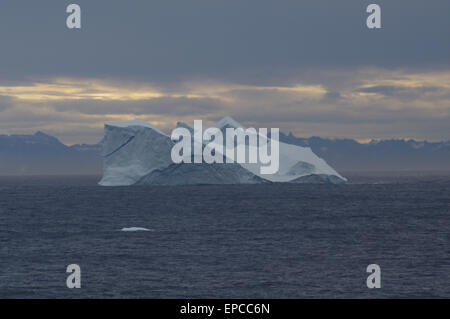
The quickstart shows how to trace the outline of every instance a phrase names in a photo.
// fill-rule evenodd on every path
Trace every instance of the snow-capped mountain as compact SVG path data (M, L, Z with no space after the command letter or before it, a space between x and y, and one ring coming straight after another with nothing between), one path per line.
M207 184L232 184L274 182L342 183L347 180L340 175L323 160L314 154L309 147L303 147L279 142L280 152L280 162L279 171L275 174L260 174L261 163L251 164L215 164L190 164L186 163L176 164L172 162L170 154L175 143L171 138L155 127L147 123L132 121L131 122L105 123L105 136L103 142L104 175L99 185L108 186L141 185L143 184L160 185ZM241 124L229 117L225 117L213 125L223 131L227 128L244 128ZM186 123L178 123L177 127L184 127L193 133L195 127ZM203 140L199 141L194 139L194 134L191 134L194 143L205 144Z

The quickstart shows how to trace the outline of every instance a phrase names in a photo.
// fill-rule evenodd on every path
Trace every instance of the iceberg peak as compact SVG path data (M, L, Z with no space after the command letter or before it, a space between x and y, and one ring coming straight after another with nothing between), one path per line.
M225 127L238 128L242 128L242 125L236 121L232 118L228 116L225 117L218 121L214 124L214 127L221 129Z
M106 122L105 125L118 127L121 128L125 128L133 126L138 126L150 128L164 135L167 135L153 125L147 122L139 120L129 120L131 121L117 122Z

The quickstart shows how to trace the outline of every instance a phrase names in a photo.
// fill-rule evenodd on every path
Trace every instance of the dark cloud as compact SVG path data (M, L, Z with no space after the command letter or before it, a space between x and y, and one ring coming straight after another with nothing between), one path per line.
M189 98L181 97L179 98L167 97L146 100L130 101L110 101L88 100L78 100L72 101L52 102L51 105L56 111L76 111L85 114L101 115L114 114L128 114L143 115L147 114L166 115L176 115L180 116L191 115L204 115L215 112L220 109L220 101L208 98Z
M341 98L341 94L338 92L327 92L324 97L324 100L339 100Z
M11 98L6 96L1 96L0 94L0 112L9 108L13 106L12 100Z
M312 105L308 107L297 104L288 105L284 104L273 108L269 108L256 112L246 109L238 110L234 113L236 118L244 122L255 123L259 126L269 126L273 123L279 123L280 127L284 128L294 126L298 123L305 123L305 122L321 124L323 132L329 132L329 125L341 124L351 127L363 124L369 124L373 123L384 124L393 124L401 122L409 123L413 128L416 123L430 123L437 119L450 121L450 114L444 115L439 117L429 110L417 108L409 108L404 106L397 109L387 106L374 104L368 109L361 110L356 107L342 105L338 107L329 107L316 105ZM362 133L367 135L367 132ZM298 124L298 127L302 125Z
M444 92L447 90L444 88L427 86L429 87L420 86L422 87L410 87L398 86L381 85L377 86L373 86L362 88L357 89L356 92L369 93L374 93L383 95L391 97L397 97L413 99L420 97L428 93Z
M169 1L77 0L82 9L82 31L70 31L65 26L65 7L70 2L49 0L32 1L26 0L2 0L0 15L0 35L2 46L0 63L1 77L7 80L22 79L31 76L54 76L117 77L166 82L195 77L212 77L243 83L276 83L295 76L299 70L375 66L380 67L437 68L450 66L450 18L450 0L420 0L377 0L382 9L382 30L368 30L365 24L367 14L365 10L370 1L348 0L286 1L260 0L234 0L228 1L188 0Z

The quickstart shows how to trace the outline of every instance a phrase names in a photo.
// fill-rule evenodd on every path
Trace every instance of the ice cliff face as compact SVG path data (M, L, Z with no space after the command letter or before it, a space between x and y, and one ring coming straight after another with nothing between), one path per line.
M170 153L173 143L169 137L148 123L132 121L130 122L109 123L105 124L105 135L102 146L103 168L103 177L99 185L107 186L132 185L139 181L142 177L150 173L155 170L165 168L172 164Z
M102 153L104 166L104 175L99 184L105 186L153 185L224 184L246 184L280 182L305 183L343 183L347 180L341 176L322 159L316 156L310 148L297 146L280 142L280 165L277 174L267 175L260 174L260 164L221 164L217 163L213 164L191 164L187 163L173 164L171 157L171 150L174 144L170 137L148 123L139 121L130 121L128 122L114 122L105 124L105 134ZM227 116L213 125L224 132L228 128L237 128L243 126ZM193 126L186 123L178 123L177 127L184 127L193 133ZM206 143L193 140L194 143Z
M245 169L237 163L228 164L218 163L209 164L203 163L199 164L189 163L184 163L180 164L170 164L167 168L155 170L138 181L135 185L191 185L214 184L257 184L267 182L267 181L253 174Z

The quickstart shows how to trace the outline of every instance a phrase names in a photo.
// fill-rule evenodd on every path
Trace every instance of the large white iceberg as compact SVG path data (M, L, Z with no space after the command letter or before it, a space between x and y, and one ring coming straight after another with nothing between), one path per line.
M138 121L105 123L105 134L102 153L104 166L104 175L99 184L105 186L152 185L220 184L246 184L280 182L303 183L343 183L347 180L340 175L323 160L313 153L309 148L279 142L280 163L278 173L269 175L260 173L261 164L219 163L210 164L204 163L197 164L189 163L174 164L171 158L171 150L175 142L167 135L149 123ZM213 125L223 131L227 128L244 127L230 117L225 117ZM178 127L183 127L193 132L194 127L187 123L178 123ZM193 140L195 144L205 142Z

